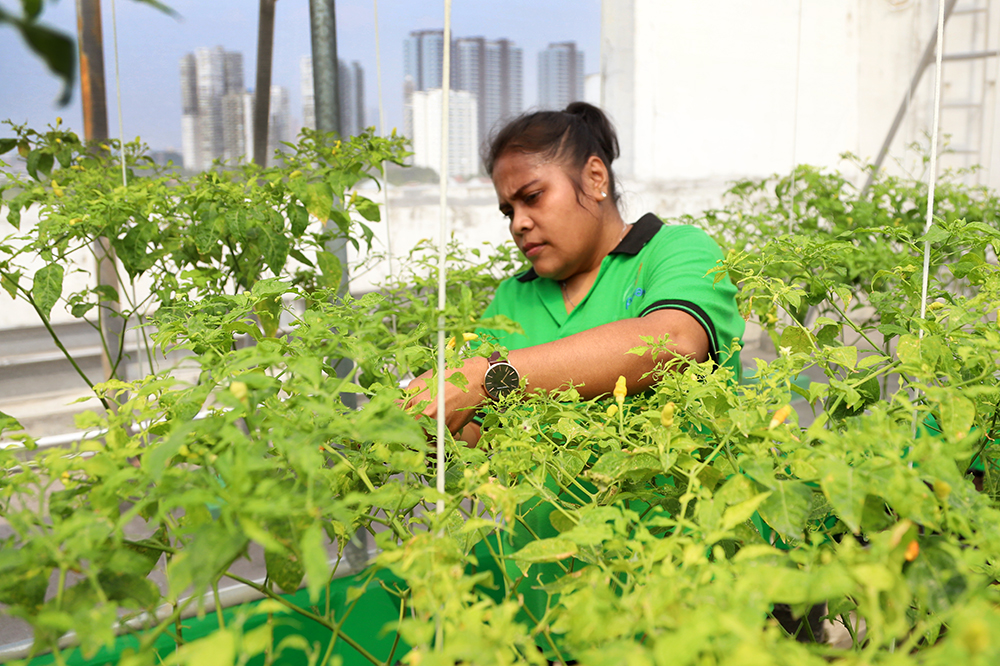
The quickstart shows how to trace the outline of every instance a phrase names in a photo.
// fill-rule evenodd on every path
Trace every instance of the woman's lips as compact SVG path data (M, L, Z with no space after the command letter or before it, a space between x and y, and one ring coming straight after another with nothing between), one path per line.
M528 258L535 256L541 251L545 244L543 243L525 243L522 248L524 255Z

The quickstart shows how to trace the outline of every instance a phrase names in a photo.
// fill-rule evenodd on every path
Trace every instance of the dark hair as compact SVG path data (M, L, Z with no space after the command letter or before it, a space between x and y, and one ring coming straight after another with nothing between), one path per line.
M611 164L620 154L619 144L613 125L601 109L585 102L573 102L563 111L540 111L524 114L509 122L492 137L482 157L488 175L492 176L496 161L506 152L513 151L528 154L539 154L552 159L563 161L570 167L580 170L592 155L601 159L608 171L609 181L608 190L613 202L617 204L619 197Z

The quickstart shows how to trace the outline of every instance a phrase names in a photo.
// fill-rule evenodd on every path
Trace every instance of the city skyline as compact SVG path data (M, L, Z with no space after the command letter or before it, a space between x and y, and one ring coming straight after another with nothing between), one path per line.
M130 140L139 135L152 149L182 150L180 117L184 114L177 75L179 58L199 47L221 45L224 50L243 53L247 81L252 81L256 66L257 4L234 0L200 3L195 0L172 0L169 4L183 19L177 20L140 3L121 3L118 8L119 59L121 70L124 135ZM540 5L524 0L481 0L453 5L453 35L479 35L489 40L508 37L531 59L551 42L573 40L589 55L589 66L597 70L600 33L600 0L551 0ZM79 83L69 106L61 108L53 104L61 84L11 31L0 40L0 61L11 64L0 69L0 118L42 129L61 115L65 126L82 132ZM383 98L387 131L403 126L403 102L399 84L403 69L403 39L413 30L440 28L443 22L442 8L436 3L384 0L379 3ZM378 73L375 64L374 14L370 0L339 0L337 4L338 57L349 62L358 61L366 74L365 124L377 125ZM277 4L272 84L287 87L293 116L301 115L300 58L311 53L307 0L290 0ZM110 134L117 138L114 49L110 8L105 1L103 17ZM75 3L46 3L42 22L75 36ZM524 67L524 109L534 107L535 67Z
M470 140L477 146L481 146L496 125L522 112L523 108L523 51L512 40L502 37L491 41L481 36L453 36L450 54L450 89L469 92L474 105L471 110L476 114L475 134L469 139L465 137L455 138L461 144ZM403 133L414 139L413 93L442 89L443 80L444 49L443 29L412 31L403 43L404 65L402 88L404 107ZM457 124L464 128L473 127L463 121Z

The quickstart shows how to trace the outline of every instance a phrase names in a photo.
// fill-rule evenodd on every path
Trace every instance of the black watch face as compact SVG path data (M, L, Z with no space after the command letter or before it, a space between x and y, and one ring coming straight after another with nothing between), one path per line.
M504 397L519 387L519 375L513 366L504 362L491 365L486 372L484 379L484 386L487 393L492 399L499 399Z

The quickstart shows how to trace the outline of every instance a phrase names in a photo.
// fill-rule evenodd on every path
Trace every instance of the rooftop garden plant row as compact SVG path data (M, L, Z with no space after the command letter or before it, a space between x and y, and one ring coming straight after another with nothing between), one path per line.
M12 418L0 415L1 436L24 446L0 450L0 513L10 530L0 545L0 604L34 628L35 651L66 661L57 639L73 630L86 657L113 643L120 619L147 618L122 663L288 663L332 663L333 644L346 643L371 664L545 664L547 658L595 665L778 664L996 664L1000 656L997 430L1000 285L996 194L946 179L935 193L935 226L924 234L927 187L916 180L880 175L864 197L838 173L801 166L793 175L736 183L719 209L678 221L703 226L719 240L745 316L774 341L776 360L749 359L754 381L735 385L731 376L706 364L665 371L653 391L625 399L581 400L572 386L551 395L532 394L489 416L479 448L447 443L446 493L435 491L431 425L402 410L400 379L434 366L437 312L434 247L415 247L408 263L376 293L338 297L341 267L329 244L339 240L367 249L380 216L378 204L356 194L355 185L405 158L403 139L365 135L342 141L307 132L280 167L217 168L190 178L159 174L136 143L125 145L128 177L123 185L118 144L87 146L59 126L43 132L12 126L0 144L0 159L26 158L26 177L5 168L5 213L14 233L0 243L1 296L28 301L44 323L58 307L99 326L98 316L140 319L149 357L180 348L198 378L183 382L167 369L130 381L84 378L110 409L81 416L79 426L100 433L69 448L40 450ZM520 265L512 249L450 246L447 336L460 340L475 328L496 284ZM223 617L209 636L186 641L178 621L185 609L236 576L231 569L252 543L267 553L266 621L251 628L250 613ZM817 605L854 638L849 649L798 640L772 618L779 603L801 616ZM357 531L368 531L379 551L343 604L331 604L328 587L344 547ZM114 249L120 287L65 288L73 255L92 252L102 237ZM353 634L343 629L358 597L374 592L390 595L400 619ZM275 633L288 617L303 615L329 629L326 640L311 644ZM509 527L527 525L532 512L545 515L559 536L513 544ZM448 348L448 361L495 350L489 339ZM367 650L366 639L387 630L401 639L385 654ZM921 317L924 241L930 242L929 300ZM528 589L549 599L540 617L522 601ZM38 206L38 225L17 228L27 207ZM664 341L650 339L631 352L650 354ZM363 394L360 409L345 407L343 394ZM308 604L286 601L304 582ZM347 377L335 371L343 358L354 362ZM166 578L162 588L148 578L155 568Z

